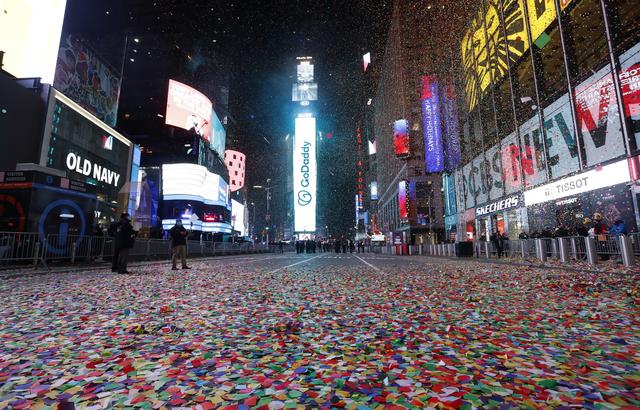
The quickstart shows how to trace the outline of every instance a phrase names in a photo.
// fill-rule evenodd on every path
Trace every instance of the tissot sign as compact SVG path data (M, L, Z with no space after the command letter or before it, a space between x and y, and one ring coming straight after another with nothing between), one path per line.
M526 206L528 206L559 199L571 196L576 194L583 193L627 182L630 180L629 166L626 159L573 176L524 192Z
M493 202L483 206L476 208L476 217L478 217L497 212L517 207L521 204L520 195L515 195L499 201Z
M316 152L316 141L315 137L316 129L316 122L315 118L309 117L297 118L295 124L295 133L293 155L294 197L295 229L296 232L316 232L316 182L317 175Z

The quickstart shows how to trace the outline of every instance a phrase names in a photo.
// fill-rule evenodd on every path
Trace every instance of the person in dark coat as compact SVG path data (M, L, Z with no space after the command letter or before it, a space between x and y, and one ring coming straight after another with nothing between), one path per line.
M179 257L181 261L181 265L182 269L191 269L187 264L186 259L187 254L186 243L188 232L184 227L181 220L179 218L173 227L169 230L169 234L171 239L172 255L172 270L178 270L177 265L177 261Z
M494 231L489 240L493 243L497 253L497 257L500 258L503 256L503 249L504 240L502 236L498 231Z
M121 274L131 273L127 271L127 266L129 251L133 246L137 232L134 230L128 213L122 213L115 239L116 247L118 248L117 267L117 272Z
M117 234L124 214L122 214L120 220L111 223L107 231L108 235L113 238L112 249L113 253L112 254L112 266L111 268L112 272L117 273L118 271L118 252L119 254L118 238Z

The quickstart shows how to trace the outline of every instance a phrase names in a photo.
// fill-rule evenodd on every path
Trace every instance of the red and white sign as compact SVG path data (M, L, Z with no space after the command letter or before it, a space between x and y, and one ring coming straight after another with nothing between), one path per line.
M166 116L166 124L178 127L187 130L193 130L202 138L208 142L211 138L211 121L213 110L211 101L203 94L189 86L170 79L168 94Z

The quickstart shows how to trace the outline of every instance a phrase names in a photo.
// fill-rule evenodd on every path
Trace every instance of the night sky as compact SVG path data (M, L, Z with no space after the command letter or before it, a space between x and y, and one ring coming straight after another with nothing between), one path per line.
M247 153L247 185L263 184L269 176L278 184L284 181L285 167L283 156L285 136L293 132L291 85L295 80L295 56L307 55L314 56L317 81L319 85L318 126L320 131L333 133L333 138L324 141L319 153L319 223L327 224L332 235L345 233L354 224L355 166L355 117L363 99L362 55L368 51L382 53L391 11L390 1L351 0L347 1L243 1L239 2L164 0L68 0L64 32L83 35L116 70L122 67L126 35L128 39L124 61L124 78L121 95L118 128L138 143L145 143L135 137L141 134L149 134L144 138L155 138L164 132L163 120L152 113L164 113L167 77L189 78L195 87L206 93L207 67L229 74L229 112L232 119L227 146ZM249 201L256 201L260 216L264 193L249 192ZM131 115L131 121L123 121L124 112Z

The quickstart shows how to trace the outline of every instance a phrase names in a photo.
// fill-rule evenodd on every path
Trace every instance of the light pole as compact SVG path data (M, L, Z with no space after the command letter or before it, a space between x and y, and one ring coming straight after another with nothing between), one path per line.
M266 193L266 209L265 222L267 222L267 226L266 241L267 245L269 244L269 240L270 222L271 221L270 214L270 209L271 191L272 187L270 184L271 180L269 177L266 181L266 186L257 185L252 187L255 189L264 189ZM255 222L255 205L254 207L254 224Z

